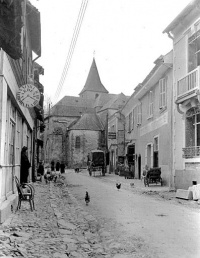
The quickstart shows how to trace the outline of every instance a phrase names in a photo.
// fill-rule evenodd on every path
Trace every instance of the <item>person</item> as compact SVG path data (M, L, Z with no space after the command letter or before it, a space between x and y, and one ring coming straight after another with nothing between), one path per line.
M56 171L59 171L60 169L60 163L61 162L57 161L56 166Z
M51 164L51 171L54 171L54 161L52 159Z
M21 151L21 161L20 176L20 181L21 185L23 183L28 183L29 171L29 167L30 169L31 165L28 159L27 152L28 148L25 146L24 146Z
M144 169L143 167L143 172L141 178L141 180L145 178L149 169L148 165L145 165Z
M40 174L42 177L44 174L44 167L42 162L39 162L38 172L37 170L38 174Z
M60 166L61 172L61 173L65 173L65 165L63 161Z

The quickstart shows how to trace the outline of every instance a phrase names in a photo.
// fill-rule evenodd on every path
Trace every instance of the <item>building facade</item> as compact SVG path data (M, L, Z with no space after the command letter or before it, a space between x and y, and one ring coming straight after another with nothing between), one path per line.
M173 42L173 53L174 51L173 68L174 80L173 87L174 94L173 105L173 141L172 152L173 158L172 162L174 179L176 188L181 188L186 189L193 184L200 183L200 94L199 96L200 88L200 11L199 13L200 4L200 0L195 0L190 3L167 27L162 33L167 33Z
M43 87L39 82L39 75L43 73L43 68L34 62L32 52L33 51L38 58L41 54L40 27L40 14L36 8L28 2L24 1L15 1L11 2L5 0L0 2L1 13L2 14L0 21L1 25L6 23L11 28L10 33L1 31L0 40L0 223L2 223L16 206L17 198L16 188L14 178L15 175L20 179L21 148L25 145L28 149L28 156L31 166L29 173L29 178L32 182L35 178L37 167L37 160L41 152L42 145L40 137L41 126L43 119ZM21 105L17 98L17 94L20 87L29 83L33 84L39 89L41 97L38 107L28 108ZM13 32L15 35L15 41L11 46L6 40L13 37ZM20 19L16 19L15 15L21 18L23 23L19 23ZM32 32L37 32L37 37ZM6 8L6 15L3 14ZM4 27L0 25L1 29Z
M171 107L172 95L173 77L172 71L173 51L164 56L160 56L154 63L155 65L143 82L136 87L134 92L121 111L125 119L125 124L124 128L125 132L125 157L130 169L134 175L134 177L140 179L142 171L145 165L149 167L161 167L163 183L173 188L173 184L171 178L171 138L172 132L171 123L172 105Z

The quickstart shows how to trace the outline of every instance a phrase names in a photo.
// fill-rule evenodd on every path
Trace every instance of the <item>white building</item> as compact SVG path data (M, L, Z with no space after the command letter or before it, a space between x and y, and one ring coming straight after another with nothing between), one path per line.
M184 9L167 27L163 32L168 34L168 35L173 41L173 50L174 54L173 63L173 86L174 90L173 109L173 141L172 156L173 158L172 163L174 179L176 188L181 188L186 189L194 183L200 183L200 0L194 0L184 8Z

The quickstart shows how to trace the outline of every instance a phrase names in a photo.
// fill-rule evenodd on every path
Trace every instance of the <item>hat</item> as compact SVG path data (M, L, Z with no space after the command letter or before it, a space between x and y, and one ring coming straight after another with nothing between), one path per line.
M22 152L25 152L28 148L25 146L22 148Z

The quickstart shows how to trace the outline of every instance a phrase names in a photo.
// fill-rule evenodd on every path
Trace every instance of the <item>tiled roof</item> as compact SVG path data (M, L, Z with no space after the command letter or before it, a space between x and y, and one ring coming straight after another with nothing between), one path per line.
M94 101L95 100L82 98L78 97L70 96L66 96L64 97L54 106L59 105L71 106L78 107L82 107L93 108L94 102Z
M115 94L100 94L96 99L94 105L94 107L102 107L115 96L117 95Z
M113 95L112 99L103 106L100 111L108 109L115 109L117 110L123 107L126 103L129 98L130 97L126 96L122 93L119 94L114 96Z
M70 117L78 116L78 117L85 113L93 113L95 112L93 108L81 107L71 106L59 105L55 105L51 110L50 114L52 115L50 116L72 116Z
M82 90L79 95L86 91L91 91L95 92L108 93L108 92L101 82L97 68L96 63L94 58L93 60L87 79L84 88Z
M100 121L99 117L95 114L90 114L86 113L82 115L82 116L75 124L70 127L69 126L69 130L87 130L98 131L103 130L103 126L101 122Z

